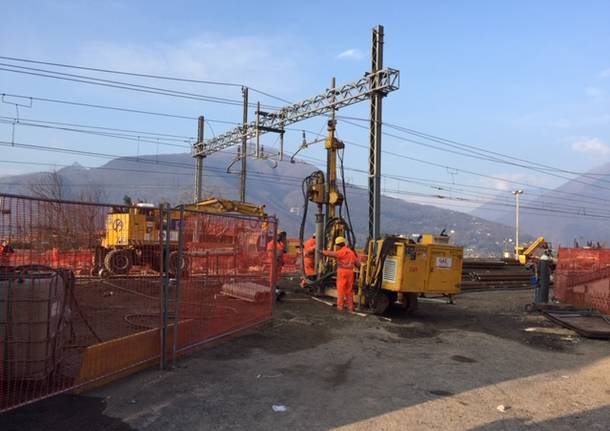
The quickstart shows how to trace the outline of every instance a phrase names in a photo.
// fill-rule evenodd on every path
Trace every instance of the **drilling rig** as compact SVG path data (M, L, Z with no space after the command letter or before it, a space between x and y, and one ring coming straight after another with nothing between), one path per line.
M395 304L409 311L417 309L417 299L420 295L433 294L451 297L460 292L463 251L462 247L449 244L450 236L427 234L419 235L417 241L405 235L388 235L368 239L365 251L366 255L358 276L358 289L354 296L359 308L378 314L384 313L391 305ZM333 260L322 258L321 249L333 249L335 237L344 236L351 248L355 247L355 238L350 219L343 175L341 181L343 194L337 187L337 159L343 173L343 157L339 152L343 152L345 145L335 137L334 114L328 122L328 135L326 139L327 159L327 175L317 170L303 180L304 210L299 239L303 250L303 237L309 202L316 204L315 222L316 242L315 258L316 278L303 283L315 294L336 297L337 293L335 288L336 268ZM342 207L346 208L347 220L340 216Z

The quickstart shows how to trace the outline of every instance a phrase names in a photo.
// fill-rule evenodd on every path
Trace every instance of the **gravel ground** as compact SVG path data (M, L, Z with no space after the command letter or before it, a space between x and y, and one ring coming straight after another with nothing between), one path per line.
M469 292L458 297L454 305L424 302L413 316L391 311L388 319L339 313L333 308L296 293L288 294L285 302L277 305L272 323L205 348L184 359L173 372L146 371L82 396L61 396L0 416L0 429L5 430L197 430L323 430L335 428L353 430L610 430L610 342L584 339L547 321L538 315L524 313L523 306L531 300L532 291Z

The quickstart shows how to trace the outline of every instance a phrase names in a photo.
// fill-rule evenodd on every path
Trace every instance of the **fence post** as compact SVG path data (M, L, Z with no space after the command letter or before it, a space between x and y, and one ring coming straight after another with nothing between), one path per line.
M272 231L272 254L271 271L270 280L272 280L271 284L271 288L272 314L275 308L276 296L276 285L278 281L277 272L277 261L278 257L277 250L277 242L278 222L277 218L274 218L273 226Z
M161 336L160 367L162 370L167 368L167 360L166 356L167 350L167 334L168 312L169 271L169 251L170 231L171 213L169 208L169 204L160 204L160 210L162 223L161 226L162 231L161 238L162 238L160 254L162 264L161 268L162 274L161 312Z
M183 260L185 264L186 269L186 261L184 261L183 251L184 213L184 205L180 205L180 212L178 234L178 258L177 269L175 277L175 289L174 312L174 327L172 353L172 368L176 368L176 359L177 343L179 332L178 328L179 322L180 292L180 287Z
M164 208L163 204L159 204L158 211L158 251L154 251L153 257L156 261L156 253L158 252L158 259L159 283L159 336L159 368L163 370L163 353L164 343L163 320L163 304L164 300L163 295L164 277L164 258L163 254L164 246Z

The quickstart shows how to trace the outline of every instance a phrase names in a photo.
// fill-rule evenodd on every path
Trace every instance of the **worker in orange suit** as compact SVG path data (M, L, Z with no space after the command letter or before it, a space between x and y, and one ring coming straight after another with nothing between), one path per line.
M315 233L313 236L303 243L303 265L304 263L303 271L305 278L303 281L302 286L305 287L306 280L313 281L316 275L315 260L316 238Z
M336 281L337 295L337 310L342 311L344 307L344 299L347 298L347 307L349 311L354 311L353 298L354 269L360 267L360 263L358 257L354 251L346 245L346 241L344 237L338 236L335 240L336 251L324 250L322 255L337 259L337 277Z
M272 271L273 267L272 262L273 264L274 250L273 251L274 242L272 238L266 245L266 250L267 264L269 265L270 277L270 283L275 289L276 299L280 300L284 293L277 287L277 283L281 274L282 269L284 262L284 258L286 234L284 231L278 232L277 240L275 243L275 249L276 247L275 256L276 260L275 271Z

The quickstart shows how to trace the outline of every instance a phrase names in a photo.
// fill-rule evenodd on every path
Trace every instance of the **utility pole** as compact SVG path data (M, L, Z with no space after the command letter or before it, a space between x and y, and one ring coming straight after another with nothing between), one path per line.
M255 155L256 159L260 159L261 155L260 148L260 132L259 128L260 122L260 102L257 102L256 115L255 127L256 139L256 148Z
M196 175L194 197L194 202L200 202L202 199L202 191L203 169L203 160L205 157L205 155L196 155ZM197 143L203 144L204 138L204 116L199 116L198 120L198 124Z
M370 94L370 122L369 165L369 239L378 239L380 236L380 211L381 189L381 149L382 127L382 100L384 92L377 90ZM379 76L378 72L383 69L383 46L384 30L382 25L373 28L372 40L371 65L371 87L376 88L378 85Z
M516 199L516 207L515 205L516 213L516 219L515 246L515 256L516 260L519 260L519 211L520 195L523 194L523 190L516 190L512 192Z
M283 161L284 157L284 124L282 119L280 122L280 130L281 128L280 135L280 144L279 161ZM283 118L283 113L281 113L281 118Z
M246 185L247 163L247 143L248 135L247 137L248 129L248 87L242 87L243 103L243 131L242 138L241 163L240 202L246 202Z

